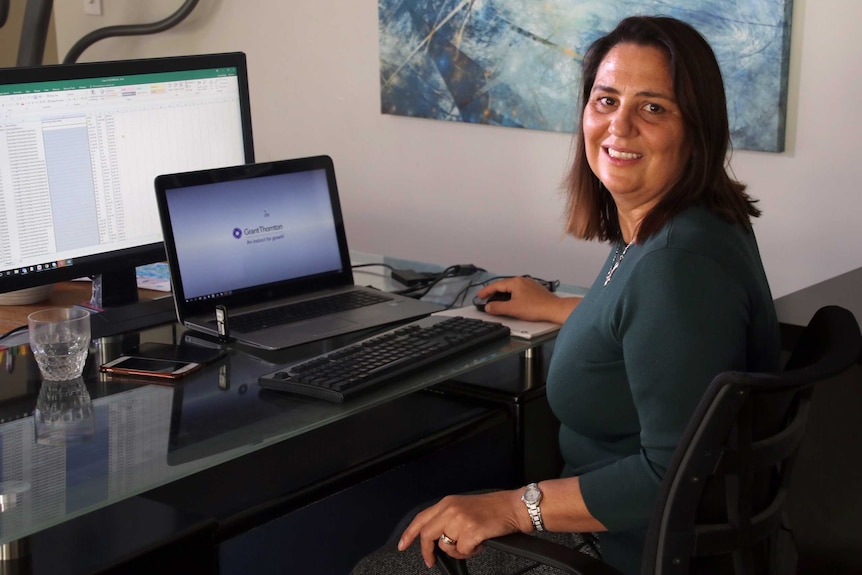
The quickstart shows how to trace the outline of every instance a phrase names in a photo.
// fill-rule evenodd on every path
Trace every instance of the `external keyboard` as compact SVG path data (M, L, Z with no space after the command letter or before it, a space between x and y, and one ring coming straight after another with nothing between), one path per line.
M343 293L256 311L231 317L231 328L241 332L248 333L269 327L290 323L372 305L392 299L386 295L359 291L349 291Z
M509 337L510 329L499 323L467 318L431 316L402 326L314 358L284 368L259 378L260 387L341 403L356 394L386 383L401 375L477 347L487 342Z

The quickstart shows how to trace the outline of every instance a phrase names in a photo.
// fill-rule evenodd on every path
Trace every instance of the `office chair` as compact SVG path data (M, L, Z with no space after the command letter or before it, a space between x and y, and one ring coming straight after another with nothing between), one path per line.
M842 307L826 306L817 311L801 335L782 371L774 373L724 372L715 377L698 404L667 469L648 529L641 572L645 575L716 573L743 575L778 573L790 555L790 573L795 562L791 533L786 521L785 505L795 458L803 437L814 384L844 372L861 357L862 335L853 314ZM561 545L520 533L484 541L484 545L577 575L607 575L619 573L605 563ZM437 548L438 567L446 575L468 575L466 561L454 560Z

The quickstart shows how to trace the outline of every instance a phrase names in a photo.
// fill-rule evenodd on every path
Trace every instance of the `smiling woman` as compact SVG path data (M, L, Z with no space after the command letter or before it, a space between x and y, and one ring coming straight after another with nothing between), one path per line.
M623 238L627 244L635 240L635 224L657 204L668 190L680 179L689 156L684 120L675 99L672 79L668 71L668 55L658 48L623 42L611 49L599 67L583 116L583 127L586 155L591 169L611 194L620 213Z
M433 565L435 548L454 558L470 558L481 565L480 572L508 573L480 548L483 540L516 531L573 534L568 541L595 551L595 537L603 560L625 574L639 573L646 527L667 464L700 397L715 375L725 371L772 371L779 367L779 337L773 302L750 221L759 214L744 186L725 170L730 138L722 77L710 45L689 24L667 17L627 17L613 31L596 41L584 55L580 129L575 135L576 153L568 178L568 233L611 243L610 254L584 299L558 297L525 277L491 283L476 294L479 298L503 291L511 296L485 306L486 313L563 323L556 341L546 383L547 399L560 423L559 445L565 462L562 476L511 490L445 498L417 514L396 540L408 557L420 555L427 565ZM354 573L420 573L420 557L414 557L415 570L392 569L386 554L364 563ZM716 557L709 573L732 573L732 565Z
M653 200L632 215L639 220L638 233L645 238L659 230L668 219L691 205L702 203L719 216L750 229L750 218L761 214L745 191L745 185L733 179L726 169L730 139L725 88L718 63L708 42L692 26L661 26L667 22L680 22L670 18L654 18L653 23L661 32L628 29L623 25L594 43L585 55L582 72L581 129L576 134L576 156L568 176L568 232L578 238L632 242L631 229L623 229L616 208L636 207L645 194ZM626 189L639 183L643 187L639 196L624 199Z

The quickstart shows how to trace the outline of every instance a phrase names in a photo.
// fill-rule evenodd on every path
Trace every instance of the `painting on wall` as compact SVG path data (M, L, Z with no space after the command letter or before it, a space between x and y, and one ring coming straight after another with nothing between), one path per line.
M725 80L734 149L783 152L784 142L792 0L689 0L683 3L666 0L641 0L635 4L624 0L379 0L381 111L386 114L571 133L575 126L582 54L595 39L612 29L619 20L633 13L664 15L680 18L697 28L709 41L718 58Z

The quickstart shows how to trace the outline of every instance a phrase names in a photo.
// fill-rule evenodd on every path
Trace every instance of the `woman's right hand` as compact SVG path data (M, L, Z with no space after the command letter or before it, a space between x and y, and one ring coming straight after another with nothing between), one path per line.
M528 277L518 276L497 281L490 284L478 291L476 295L481 298L487 297L496 292L507 292L511 294L511 299L507 301L493 301L485 304L485 312L494 315L504 315L528 321L550 321L555 323L562 324L577 305L581 298L560 298L533 279Z

